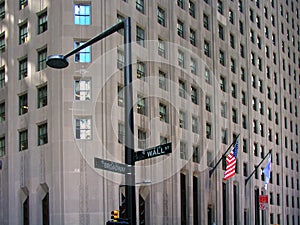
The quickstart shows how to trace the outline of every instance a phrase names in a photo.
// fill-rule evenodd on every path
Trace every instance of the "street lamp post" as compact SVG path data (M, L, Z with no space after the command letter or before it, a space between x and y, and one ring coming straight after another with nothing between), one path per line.
M47 57L46 64L52 68L61 69L66 68L69 64L67 59L71 56L83 49L99 41L120 30L120 29L124 29L124 52L125 56L124 79L124 88L125 124L125 163L130 169L130 173L125 173L125 193L126 197L125 200L126 210L130 225L136 225L136 203L135 180L135 171L134 164L135 166L134 151L134 127L133 104L132 77L131 46L131 21L130 17L129 17L107 29L88 41L64 55L51 55Z

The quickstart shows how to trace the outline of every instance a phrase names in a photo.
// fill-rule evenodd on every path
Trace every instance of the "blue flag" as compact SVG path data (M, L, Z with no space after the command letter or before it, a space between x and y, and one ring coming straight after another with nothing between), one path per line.
M271 154L268 161L268 162L266 166L263 170L263 172L265 175L265 180L264 185L265 183L265 188L267 191L267 186L269 182L270 178L271 162Z

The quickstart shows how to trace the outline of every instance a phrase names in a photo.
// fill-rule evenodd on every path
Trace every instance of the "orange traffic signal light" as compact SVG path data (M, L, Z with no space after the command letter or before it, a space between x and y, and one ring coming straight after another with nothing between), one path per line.
M111 219L115 221L117 221L119 217L119 210L114 210L112 211L111 212Z

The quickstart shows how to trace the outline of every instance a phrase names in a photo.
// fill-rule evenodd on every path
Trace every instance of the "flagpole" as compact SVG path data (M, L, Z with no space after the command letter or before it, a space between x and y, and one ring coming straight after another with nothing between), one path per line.
M245 180L245 184L246 186L249 180L256 171L264 161L267 157L269 155L272 153L272 149L270 150L269 150L268 154L263 158L259 164L260 165L255 166L255 168L252 172Z
M222 160L224 157L225 159L225 157L227 153L233 145L234 144L235 144L237 140L240 135L241 134L238 134L235 139L227 149L223 155L221 157L216 164L209 172L209 177L211 177L213 173Z

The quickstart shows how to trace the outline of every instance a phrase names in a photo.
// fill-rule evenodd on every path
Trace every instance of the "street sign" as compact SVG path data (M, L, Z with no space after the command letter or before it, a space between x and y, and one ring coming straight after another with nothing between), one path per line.
M141 151L135 152L135 161L138 161L150 158L156 157L158 156L167 154L172 153L172 142L157 146L156 146L152 148Z
M107 170L109 171L123 174L130 173L130 167L129 167L125 164L118 163L111 161L98 158L95 157L94 160L94 164L95 168Z

